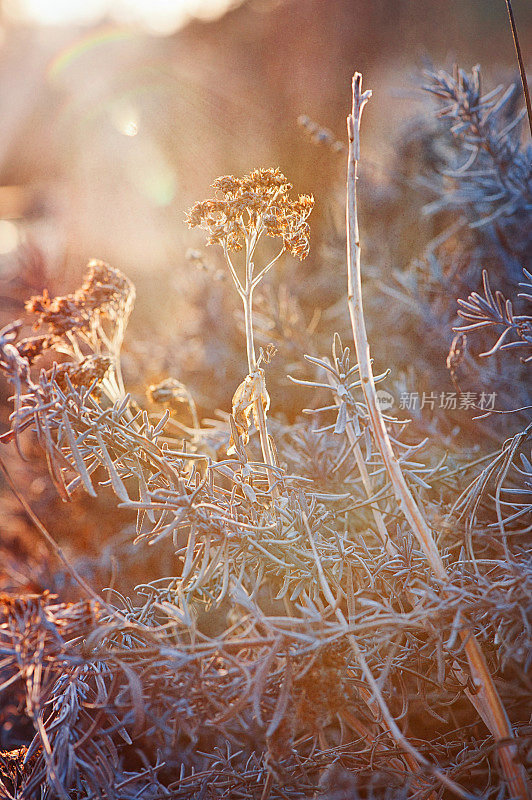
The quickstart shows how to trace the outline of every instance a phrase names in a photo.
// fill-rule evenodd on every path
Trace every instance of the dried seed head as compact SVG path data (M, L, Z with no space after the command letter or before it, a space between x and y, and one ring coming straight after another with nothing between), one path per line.
M241 250L246 236L263 231L270 237L281 238L285 250L302 261L309 253L309 228L307 221L315 202L311 195L301 195L295 200L289 198L288 193L292 186L278 169L258 169L240 179L233 176L223 176L214 181L213 188L222 196L196 203L185 216L189 227L201 227L210 234L207 244L220 244L230 250Z
M173 378L167 378L156 384L151 384L147 389L146 394L150 402L164 404L172 408L177 408L183 404L188 404L190 400L190 393L184 384Z
M90 331L100 318L123 324L127 321L133 305L135 294L134 286L120 271L112 268L102 261L91 260L81 288L72 294L50 298L46 288L41 296L32 296L25 306L27 312L38 316L35 328L47 325L50 335L61 336L70 331Z
M46 350L53 346L56 340L56 337L52 335L45 335L41 336L30 337L23 339L15 345L21 357L27 360L29 365L32 365L35 360Z
M88 320L74 295L60 296L51 299L46 288L41 296L33 296L25 303L25 309L28 313L37 315L38 319L34 326L35 330L44 325L48 325L48 330L52 336L61 336L67 332L76 329L83 329L88 327Z
M55 381L62 390L68 387L67 380L67 376L73 387L90 387L96 381L100 382L105 376L112 364L111 357L90 355L78 363L64 363L55 367Z
M99 260L91 260L88 265L88 271L85 276L81 289L76 293L81 301L85 302L93 310L110 319L115 319L129 316L134 300L135 294L134 284L118 270Z

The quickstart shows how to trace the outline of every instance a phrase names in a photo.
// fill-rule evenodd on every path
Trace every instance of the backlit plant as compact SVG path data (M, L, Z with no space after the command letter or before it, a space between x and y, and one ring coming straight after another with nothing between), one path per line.
M248 366L248 374L233 396L233 416L239 433L247 440L252 417L259 431L264 461L271 469L276 466L267 427L266 416L269 404L264 372L260 365L262 357L257 360L254 343L253 318L253 291L286 251L300 260L305 259L309 251L309 225L307 221L314 204L313 196L300 195L294 200L288 195L292 186L278 169L259 169L240 179L232 176L219 177L212 185L218 194L216 198L196 203L187 214L187 222L192 227L201 227L209 233L208 245L218 244L222 247L225 260L243 304L245 325ZM264 265L256 268L257 247L262 236L281 240L281 246L276 255ZM231 252L244 250L244 262L241 269L232 261ZM275 480L270 468L268 475L270 487L274 486Z
M161 575L143 581L130 597L120 570L133 545L123 538L109 544L117 569L112 588L97 590L61 550L19 492L24 509L85 597L72 605L47 595L0 598L1 689L35 731L23 748L0 756L7 798L115 799L246 800L353 797L406 798L526 798L527 786L523 763L530 736L521 698L529 685L529 627L524 623L531 575L521 540L530 480L530 459L517 449L528 442L529 431L507 446L463 494L463 474L476 465L448 464L402 437L406 422L381 414L375 387L389 372L374 376L362 306L357 187L361 111L371 96L356 73L348 125L347 228L347 300L357 358L335 335L331 356L310 352L305 360L312 379L293 379L310 398L309 416L291 422L271 413L275 446L266 426L268 400L264 370L273 349L254 350L253 291L284 252L301 259L308 255L311 196L290 197L288 180L277 170L258 170L241 179L229 176L215 180L216 197L196 204L188 213L188 224L206 230L209 244L220 246L244 308L248 371L234 394L232 413L220 421L198 424L194 394L174 376L149 385L144 409L124 391L119 354L135 294L130 280L104 263L92 261L79 291L61 297L34 296L25 307L37 330L28 336L21 320L0 331L0 365L14 389L14 409L4 442L19 438L22 452L32 429L45 452L52 480L65 501L82 487L93 499L103 485L113 491L121 508L136 518L133 557L144 568L144 554L160 549ZM490 352L529 347L528 318L514 311L486 282L484 299L477 293L461 304L466 328L502 326L505 336ZM508 508L510 519L479 523L477 511L491 477L496 481L497 513ZM510 469L522 480L510 501L499 498ZM261 434L262 459L254 460L249 438L253 421ZM183 404L188 405L193 428L177 423L171 416ZM461 352L457 346L451 364L459 379ZM466 525L451 514L456 511L469 514Z

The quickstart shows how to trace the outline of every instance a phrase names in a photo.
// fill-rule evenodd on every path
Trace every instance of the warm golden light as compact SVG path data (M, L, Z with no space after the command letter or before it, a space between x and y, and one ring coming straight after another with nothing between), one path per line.
M14 251L18 247L20 239L18 230L15 224L8 220L0 220L0 255L5 255Z
M45 0L10 0L6 7L6 12L12 19L44 25L90 24L98 21L104 17L111 17L117 21L142 27L154 33L164 34L170 33L185 23L190 17L211 18L216 17L231 5L230 0Z

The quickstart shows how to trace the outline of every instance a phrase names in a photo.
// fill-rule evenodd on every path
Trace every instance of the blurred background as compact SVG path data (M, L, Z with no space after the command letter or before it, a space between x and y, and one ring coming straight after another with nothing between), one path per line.
M137 300L125 346L123 371L140 404L149 383L171 375L189 385L202 417L230 407L231 396L242 378L245 360L237 300L213 248L191 258L189 250L204 250L204 236L184 225L184 212L194 201L208 197L213 178L226 174L242 174L257 167L281 167L298 192L314 193L311 255L302 265L284 258L263 293L257 295L259 344L274 341L280 350L270 383L273 405L296 417L306 399L294 398L284 376L298 369L311 332L317 332L327 354L333 330L348 331L345 301L343 210L345 155L339 146L318 145L297 121L302 115L331 131L328 137L344 143L352 73L358 69L375 94L365 113L361 177L368 322L377 371L392 364L403 388L441 391L453 388L445 367L457 297L476 287L480 274L479 262L462 254L463 236L454 242L445 263L453 265L434 287L427 248L453 220L451 216L423 214L423 207L436 197L431 183L441 157L432 102L422 90L423 68L482 65L485 91L519 79L504 0L96 0L3 0L0 4L0 325L23 315L24 300L47 287L52 295L75 290L89 258L102 258L125 273L137 284ZM95 554L118 526L115 514L98 512L97 534L85 497L77 498L74 512L57 501L42 459L25 465L15 456L11 468L33 504L61 542L71 545L72 513L76 514L76 538ZM5 554L7 530L14 535L17 570L24 561L21 516L7 492L1 499ZM400 277L408 272L436 310L431 322L404 303ZM525 61L532 51L532 4L527 0L513 0ZM10 388L2 382L2 426L7 426ZM31 538L32 587L39 587L37 557ZM442 422L445 435L457 437L456 420ZM445 281L452 287L442 302ZM107 506L104 492L97 503Z
M258 166L280 166L299 191L313 192L317 203L313 219L314 244L311 258L302 273L305 280L318 256L322 224L344 170L344 157L315 149L296 122L302 113L332 130L343 143L352 71L361 70L375 97L365 113L364 149L373 180L390 190L390 179L404 135L403 125L425 104L420 69L429 64L451 67L455 60L465 69L481 62L487 87L516 77L515 56L503 0L244 0L2 0L0 10L0 313L8 318L20 313L22 297L48 283L52 291L72 289L89 257L105 259L147 287L139 292L136 321L166 331L171 318L181 319L172 290L182 294L179 279L187 249L202 240L184 228L183 213L193 201L205 197L212 179L221 174L240 174ZM525 58L532 48L532 6L528 0L513 0ZM407 242L402 257L416 257L415 242ZM21 259L30 265L21 277Z
M515 76L515 57L503 0L249 0L2 0L0 22L0 272L4 276L15 266L19 247L30 244L39 250L50 271L61 268L61 277L82 267L89 257L101 257L134 276L178 267L192 239L183 224L183 212L194 200L204 197L213 178L220 174L241 173L258 166L281 166L300 191L313 191L321 214L330 198L334 169L344 170L343 160L318 157L296 123L302 113L332 129L343 142L350 76L358 68L375 93L365 117L364 144L367 157L387 166L402 124L423 100L418 69L428 62L451 67L455 59L466 69L480 61L488 85ZM532 47L532 6L528 0L513 0L525 57Z

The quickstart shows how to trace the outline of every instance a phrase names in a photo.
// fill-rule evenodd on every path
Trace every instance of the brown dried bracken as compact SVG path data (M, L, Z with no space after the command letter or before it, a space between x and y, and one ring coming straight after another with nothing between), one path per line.
M201 227L210 233L208 244L226 244L229 251L242 249L246 236L259 237L263 232L273 238L282 238L284 249L302 261L309 253L309 227L307 221L315 202L311 195L300 195L294 201L287 195L292 186L278 169L258 169L240 179L232 176L219 177L212 185L220 197L196 203L187 214L187 221L190 227Z

